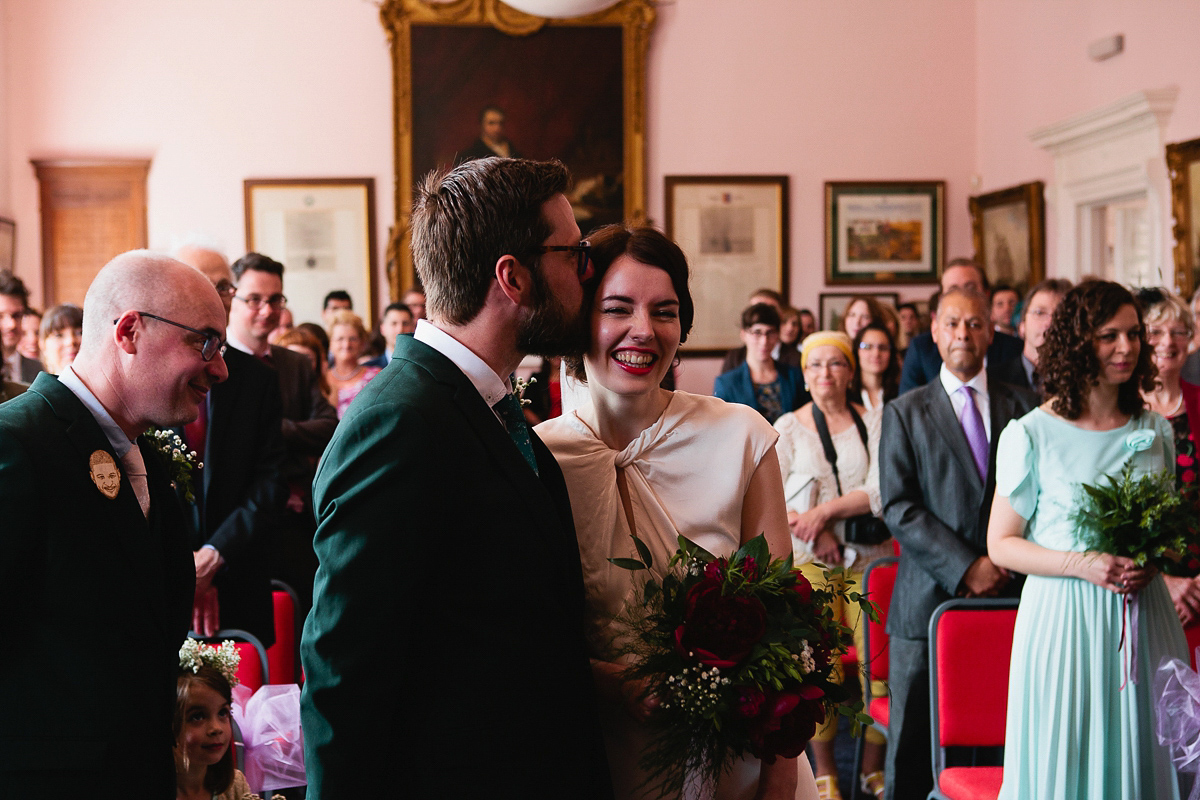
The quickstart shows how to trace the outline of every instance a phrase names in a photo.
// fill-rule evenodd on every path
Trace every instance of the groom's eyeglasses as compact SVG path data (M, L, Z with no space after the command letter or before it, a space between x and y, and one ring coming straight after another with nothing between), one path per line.
M587 241L582 241L577 245L568 245L542 246L538 248L538 253L543 253L557 251L574 251L577 255L577 264L576 268L578 277L582 279L586 273L590 256L591 244Z

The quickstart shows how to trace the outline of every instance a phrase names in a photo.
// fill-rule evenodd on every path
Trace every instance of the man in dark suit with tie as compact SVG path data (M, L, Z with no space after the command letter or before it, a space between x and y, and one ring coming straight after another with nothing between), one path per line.
M930 331L915 336L910 342L905 354L899 388L901 394L933 381L939 374L942 357ZM987 277L981 268L970 259L958 258L950 261L943 271L940 283L943 294L953 288L960 288L986 294L988 287ZM1001 332L995 332L987 350L987 362L989 370L997 369L1020 357L1023 347L1022 340Z
M485 158L425 178L417 194L411 219L413 259L428 297L429 320L420 322L414 337L399 337L391 364L364 389L340 424L318 470L313 492L319 525L315 542L320 565L301 647L306 678L302 706L311 800L375 796L449 797L604 798L611 795L585 643L583 583L570 505L561 471L548 450L526 424L508 379L525 354L557 355L582 351L587 325L580 312L589 262L564 191L570 176L560 163Z
M885 405L880 446L880 482L885 522L903 549L887 622L890 653L889 689L891 694L885 797L894 800L925 797L932 788L927 628L935 607L953 596L1018 596L1019 580L993 564L986 553L986 525L994 492L995 446L1004 425L1032 409L1037 401L1028 393L991 379L982 366L993 331L986 294L953 287L941 296L931 331L943 361L935 380Z
M193 594L193 566L181 509L170 484L178 476L143 431L186 424L197 417L198 406L228 373L221 355L226 324L221 303L208 281L187 266L166 257L136 251L118 256L98 273L85 298L82 343L77 359L58 377L40 374L28 391L0 407L0 618L0 636L8 645L0 669L0 793L14 797L56 797L117 792L130 797L165 798L175 795L172 726L179 649L187 633Z
M21 326L23 318L28 311L28 290L23 281L8 270L0 270L0 352L7 367L7 372L10 380L26 383L31 383L44 368L40 360L28 358L20 354L16 349L22 334Z

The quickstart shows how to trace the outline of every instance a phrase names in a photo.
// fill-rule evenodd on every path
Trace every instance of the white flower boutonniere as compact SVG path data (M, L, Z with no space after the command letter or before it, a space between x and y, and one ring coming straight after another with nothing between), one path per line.
M517 396L522 407L530 405L532 400L524 398L524 394L528 387L536 383L536 377L532 376L527 379L516 377L513 378L513 393Z
M150 429L145 433L157 447L163 458L173 485L180 491L184 499L190 503L195 503L193 475L194 469L203 469L203 464L194 450L189 450L181 437L169 430Z

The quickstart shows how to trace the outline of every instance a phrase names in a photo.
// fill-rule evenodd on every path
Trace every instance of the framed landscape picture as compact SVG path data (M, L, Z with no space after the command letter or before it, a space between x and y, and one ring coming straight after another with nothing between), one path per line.
M788 220L788 176L665 176L666 235L677 242L687 257L691 270L690 289L695 305L695 324L679 354L687 356L716 356L740 345L739 319L750 295L759 288L770 288L788 297L787 279L789 259Z
M888 283L932 283L937 281L945 260L944 181L887 181L857 182L825 182L825 236L826 280L829 285Z
M496 155L561 160L571 171L575 182L567 194L583 234L604 223L645 220L645 59L656 10L651 0L625 0L595 14L567 19L550 19L524 14L496 0L454 0L448 3L419 0L383 0L379 9L392 46L394 96L396 221L389 238L388 269L393 299L414 283L406 222L411 211L414 184L435 168L455 166L465 160Z
M854 300L860 297L871 297L883 304L895 309L899 302L898 293L820 293L819 298L819 330L834 331L842 330L842 323L846 311Z
M1028 289L1043 279L1045 272L1045 210L1043 181L1025 184L969 198L969 205L976 262L982 267L992 285L1009 285L1023 297Z

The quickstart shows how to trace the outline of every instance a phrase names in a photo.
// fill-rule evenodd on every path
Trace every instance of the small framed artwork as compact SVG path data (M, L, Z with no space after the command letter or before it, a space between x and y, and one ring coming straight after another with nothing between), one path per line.
M15 221L11 219L0 217L0 270L13 271L15 263Z
M820 293L819 298L819 316L820 330L842 330L843 319L848 308L858 297L870 297L894 309L899 303L898 293Z
M1174 244L1175 284L1184 297L1189 297L1200 285L1200 139L1166 145L1166 159L1171 182Z
M825 236L826 280L829 285L888 283L932 283L937 281L945 259L944 181L825 182Z
M783 175L763 176L665 176L666 235L677 242L688 258L691 271L690 286L695 305L695 319L692 331L680 352L682 356L716 356L740 345L739 318L752 292L766 287L788 297L787 277L789 260L788 221L788 177Z
M969 198L975 259L984 269L991 284L1012 286L1022 297L1030 287L1043 280L1045 272L1045 223L1044 182L1037 181Z
M377 302L375 280L376 269L374 178L331 178L327 179L248 179L244 181L246 240L248 250L266 255L285 264L284 290L296 322L319 321L324 296L334 289L347 290L368 329L372 326Z

